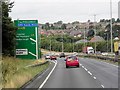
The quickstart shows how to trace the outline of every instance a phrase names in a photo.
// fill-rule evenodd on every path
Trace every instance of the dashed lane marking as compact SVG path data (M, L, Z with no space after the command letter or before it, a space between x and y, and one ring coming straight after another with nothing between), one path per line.
M92 77L95 79L96 79L96 77Z
M84 66L81 67L84 68Z
M82 64L79 65L82 66Z
M85 68L83 68L87 71L89 71Z
M102 86L103 89L104 87L104 85L100 85Z
M89 69L85 68L82 64L82 68L86 70L84 71L88 71L86 72L92 76L92 78L96 80L96 77L89 71L87 70ZM104 85L101 85L102 88L104 88Z
M87 72L91 75L93 74L89 71Z

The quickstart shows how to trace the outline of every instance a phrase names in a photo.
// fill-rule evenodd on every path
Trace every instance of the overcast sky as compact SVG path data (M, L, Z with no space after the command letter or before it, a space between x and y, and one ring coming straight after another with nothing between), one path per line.
M88 20L89 20L93 21L94 19L93 15L96 14L96 20L99 21L101 19L109 19L110 17L110 0L10 0L15 2L11 12L10 15L11 16L13 20L18 19L22 20L25 19L29 20L30 19L35 19L39 20L39 23L44 23L49 22L51 23L56 22L61 20L65 23L76 21L85 22ZM118 17L118 1L120 1L120 0L112 0L112 3L113 17L116 18Z

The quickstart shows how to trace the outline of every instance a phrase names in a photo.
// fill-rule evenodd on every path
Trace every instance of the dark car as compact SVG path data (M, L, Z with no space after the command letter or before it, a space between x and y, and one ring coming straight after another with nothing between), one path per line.
M57 60L57 57L55 55L51 55L50 58L52 60Z
M65 59L65 55L66 54L62 53L60 54L60 58L64 57Z

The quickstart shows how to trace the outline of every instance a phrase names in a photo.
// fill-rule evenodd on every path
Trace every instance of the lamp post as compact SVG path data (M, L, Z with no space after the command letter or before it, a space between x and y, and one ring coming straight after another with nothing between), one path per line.
M111 36L111 53L113 53L113 43L112 36L113 38L112 31L113 33L112 28L112 0L110 0L110 16L111 20L110 18L110 24Z
M62 54L64 51L64 47L63 38L63 34L64 34L62 30Z
M73 53L74 51L74 47L75 43L74 42L74 38L77 36L74 36L73 41Z
M86 32L86 28L85 26L84 35L84 48L85 46L85 39L86 41L85 37L86 39L85 32L86 34L85 30Z
M94 14L94 30L95 34L94 37L96 37L96 23L95 25L96 19L96 14ZM95 41L95 55L96 53L96 39Z
M46 36L49 37L50 37L49 40L50 38L49 50L51 55L51 48L52 44L51 46L51 36Z
M107 39L107 53L108 51L108 30L105 30Z
M50 38L50 55L51 53L51 36Z

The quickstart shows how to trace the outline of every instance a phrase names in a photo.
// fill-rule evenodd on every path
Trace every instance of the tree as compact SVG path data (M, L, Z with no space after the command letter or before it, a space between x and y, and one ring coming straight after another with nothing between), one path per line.
M116 22L120 22L120 21L119 17L116 21Z
M15 28L11 18L9 16L9 12L11 12L11 10L14 5L13 6L14 2L10 2L7 0L6 1L2 1L2 51L3 55L9 55L14 56L15 44L15 38L16 28Z
M45 25L45 29L48 30L50 30L50 25L48 21Z
M89 30L88 33L88 37L92 37L94 34L94 30Z
M58 21L57 24L63 24L63 21Z
M54 30L54 25L52 23L50 28Z
M112 18L112 22L115 23L115 18Z
M104 28L110 31L110 24L109 24Z
M62 24L61 28L64 29L66 29L66 24Z
M105 19L101 19L100 22L105 22Z

